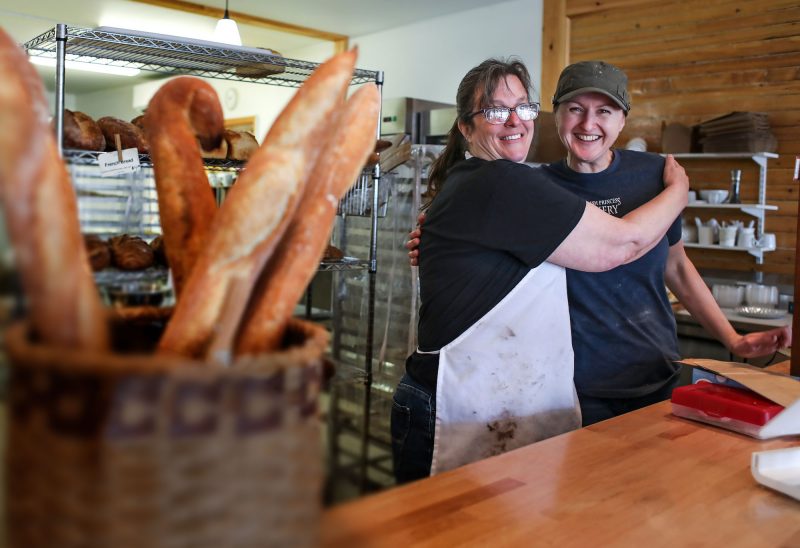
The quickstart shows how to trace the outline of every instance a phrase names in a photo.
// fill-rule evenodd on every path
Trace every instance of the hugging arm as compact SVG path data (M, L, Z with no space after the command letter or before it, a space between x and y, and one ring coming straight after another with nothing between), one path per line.
M670 154L667 158L664 170L665 189L653 199L621 218L612 217L588 202L580 222L549 257L549 262L577 270L596 272L608 270L637 259L654 247L663 237L668 229L687 204L689 181L684 170Z

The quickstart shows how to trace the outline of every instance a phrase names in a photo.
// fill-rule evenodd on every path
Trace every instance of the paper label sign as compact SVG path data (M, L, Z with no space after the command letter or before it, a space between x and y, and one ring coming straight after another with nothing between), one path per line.
M137 171L140 167L138 150L136 148L122 149L122 158L120 161L120 156L118 151L106 152L98 155L98 162L101 176L108 177Z

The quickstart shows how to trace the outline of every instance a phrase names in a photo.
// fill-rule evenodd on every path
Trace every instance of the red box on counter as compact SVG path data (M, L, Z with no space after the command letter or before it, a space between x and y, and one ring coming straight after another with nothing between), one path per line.
M692 377L699 378L695 384L676 388L671 397L673 414L682 417L714 425L761 439L766 439L800 434L800 379L744 364L705 359L682 359L681 363L697 368Z
M673 414L719 426L756 437L760 428L785 408L769 400L750 390L705 382L701 383L678 387L673 391L671 400Z

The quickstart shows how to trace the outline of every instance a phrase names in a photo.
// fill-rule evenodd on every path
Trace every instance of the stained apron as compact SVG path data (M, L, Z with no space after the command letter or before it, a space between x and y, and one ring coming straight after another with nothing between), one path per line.
M580 410L573 381L574 362L571 341L565 269L549 263L543 263L529 272L506 297L456 339L438 351L439 361L437 382L434 448L431 471L432 475L554 436L581 427Z

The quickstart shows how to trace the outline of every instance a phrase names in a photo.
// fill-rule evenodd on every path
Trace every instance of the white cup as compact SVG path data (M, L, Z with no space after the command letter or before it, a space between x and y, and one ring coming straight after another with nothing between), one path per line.
M691 203L697 201L697 195L696 191L691 190L689 191L688 192L688 202Z
M687 243L692 243L697 242L698 236L697 227L693 225L684 225L682 228L682 240Z
M719 231L719 242L721 246L726 247L734 247L736 242L737 228L736 226L728 226L724 227L721 227Z
M698 229L698 243L701 245L710 245L714 244L714 239L715 231L713 226L700 226Z
M773 233L764 233L761 238L757 241L757 245L762 249L767 250L774 250L776 247L776 235Z
M741 227L739 230L738 237L737 246L744 248L752 248L755 243L755 228L751 228Z

